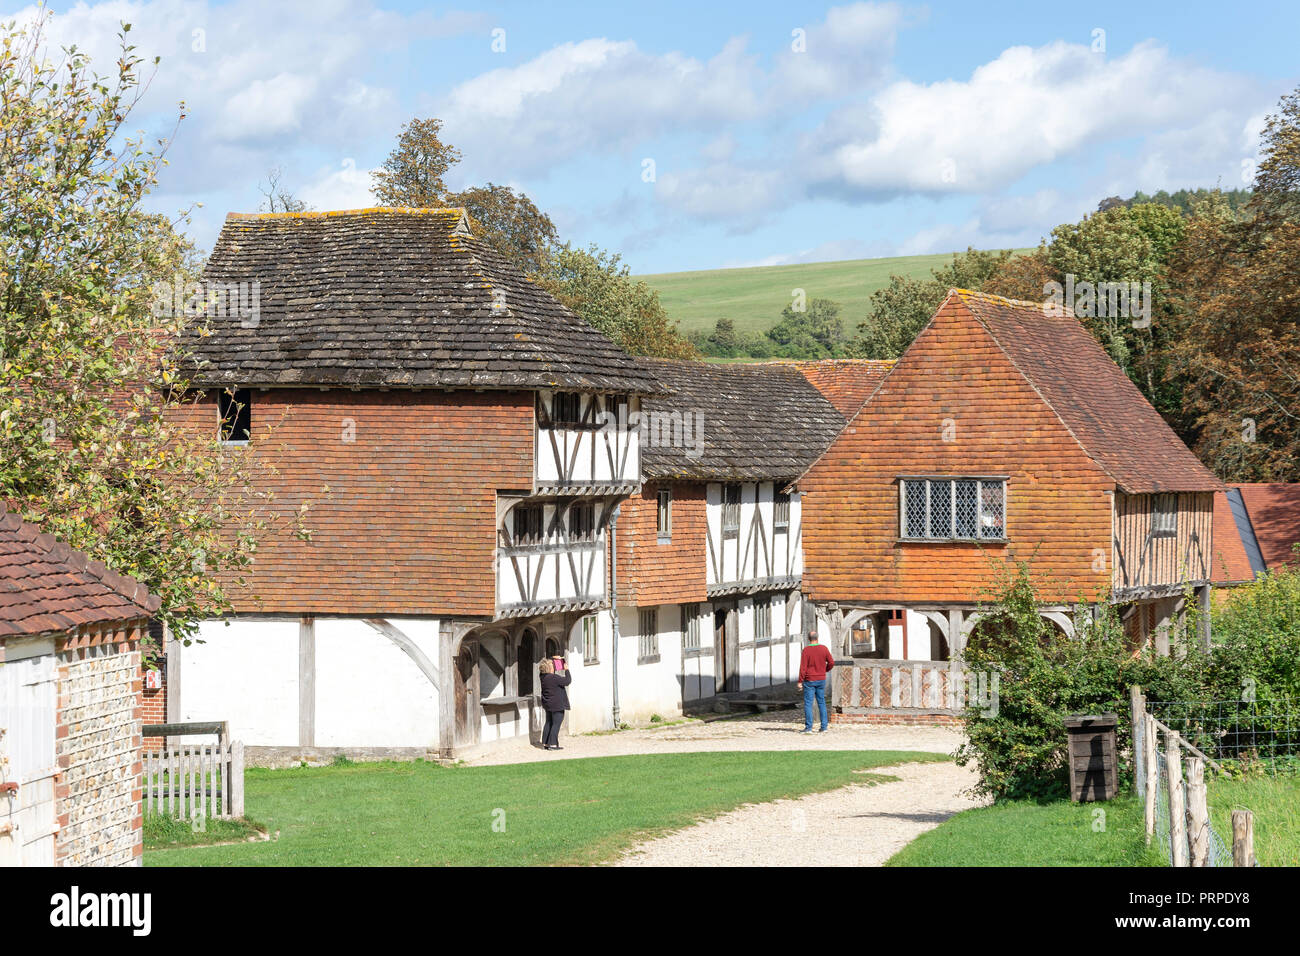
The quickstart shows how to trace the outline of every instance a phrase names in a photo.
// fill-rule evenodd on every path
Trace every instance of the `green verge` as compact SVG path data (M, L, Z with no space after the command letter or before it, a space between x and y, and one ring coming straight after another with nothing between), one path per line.
M643 838L680 828L743 805L835 789L848 784L889 780L889 775L854 773L901 763L950 760L944 754L886 751L787 751L783 752L694 753L571 759L489 767L445 767L423 761L354 764L282 770L249 769L245 783L247 811L281 836L274 841L224 846L146 850L145 865L302 866L591 864L610 859Z
M206 819L201 828L197 828L188 821L174 819L158 813L149 813L144 816L143 834L145 851L184 847L190 847L232 842L246 841L250 838L259 838L266 832L251 820L244 820Z
M1254 847L1257 860L1261 866L1300 866L1300 776L1251 776L1236 778L1226 778L1207 773L1207 798L1214 826L1230 853L1232 840L1231 813L1232 809L1250 809L1254 818Z
M1121 867L1166 865L1159 851L1145 847L1141 802L1129 795L1104 803L1008 801L959 813L931 831L926 832L892 857L885 865L927 867L950 866L1042 867L1059 866L1096 866ZM1097 810L1104 810L1104 830L1099 822Z

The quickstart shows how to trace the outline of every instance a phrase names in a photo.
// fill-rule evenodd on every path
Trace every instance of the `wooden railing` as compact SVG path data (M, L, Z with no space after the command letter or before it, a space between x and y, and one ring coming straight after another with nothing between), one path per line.
M244 817L244 746L242 742L230 740L225 723L191 723L185 724L148 725L143 728L145 736L167 737L166 747L146 749L143 754L143 808L146 813L162 813L176 819L195 821L211 818L237 819ZM176 742L176 737L217 734L217 742L186 744Z
M838 712L848 714L925 714L958 715L966 705L967 691L966 671L960 664L951 662L914 661L868 658L838 659L831 675L831 702Z

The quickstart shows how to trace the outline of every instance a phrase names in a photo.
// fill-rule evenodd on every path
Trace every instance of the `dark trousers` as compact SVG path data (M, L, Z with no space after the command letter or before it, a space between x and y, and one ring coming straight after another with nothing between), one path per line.
M565 712L561 711L547 711L542 741L544 747L558 746L558 739Z

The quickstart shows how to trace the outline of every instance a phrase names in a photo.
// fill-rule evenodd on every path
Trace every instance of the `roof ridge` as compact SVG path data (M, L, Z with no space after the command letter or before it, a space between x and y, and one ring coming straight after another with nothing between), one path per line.
M88 574L106 587L152 613L161 606L161 600L157 595L151 594L145 585L128 576L119 573L55 537L52 533L42 531L37 525L22 520L21 516L9 511L5 502L0 500L0 530L16 531L23 543L46 554L49 560L69 565L77 571Z
M378 206L333 210L307 210L292 212L265 212L251 213L227 212L226 220L266 220L315 219L350 215L389 214L447 216L454 213L462 220L468 215L464 206L446 207Z
M1073 307L1064 304L1060 306L1061 314L1057 315L1048 311L1046 302L1011 298L988 292L957 287L951 287L948 292L946 298L955 294L959 296L976 298L996 304L1019 308L1031 309L1040 312L1045 318L1059 318L1068 317L1077 319L1073 312Z

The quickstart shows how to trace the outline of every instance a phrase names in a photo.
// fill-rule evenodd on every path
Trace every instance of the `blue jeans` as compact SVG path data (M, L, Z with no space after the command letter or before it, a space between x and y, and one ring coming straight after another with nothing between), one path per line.
M815 698L819 713L821 730L826 730L828 725L828 713L825 696L825 690L826 680L816 681L803 681L805 730L811 730L813 726L813 702Z

